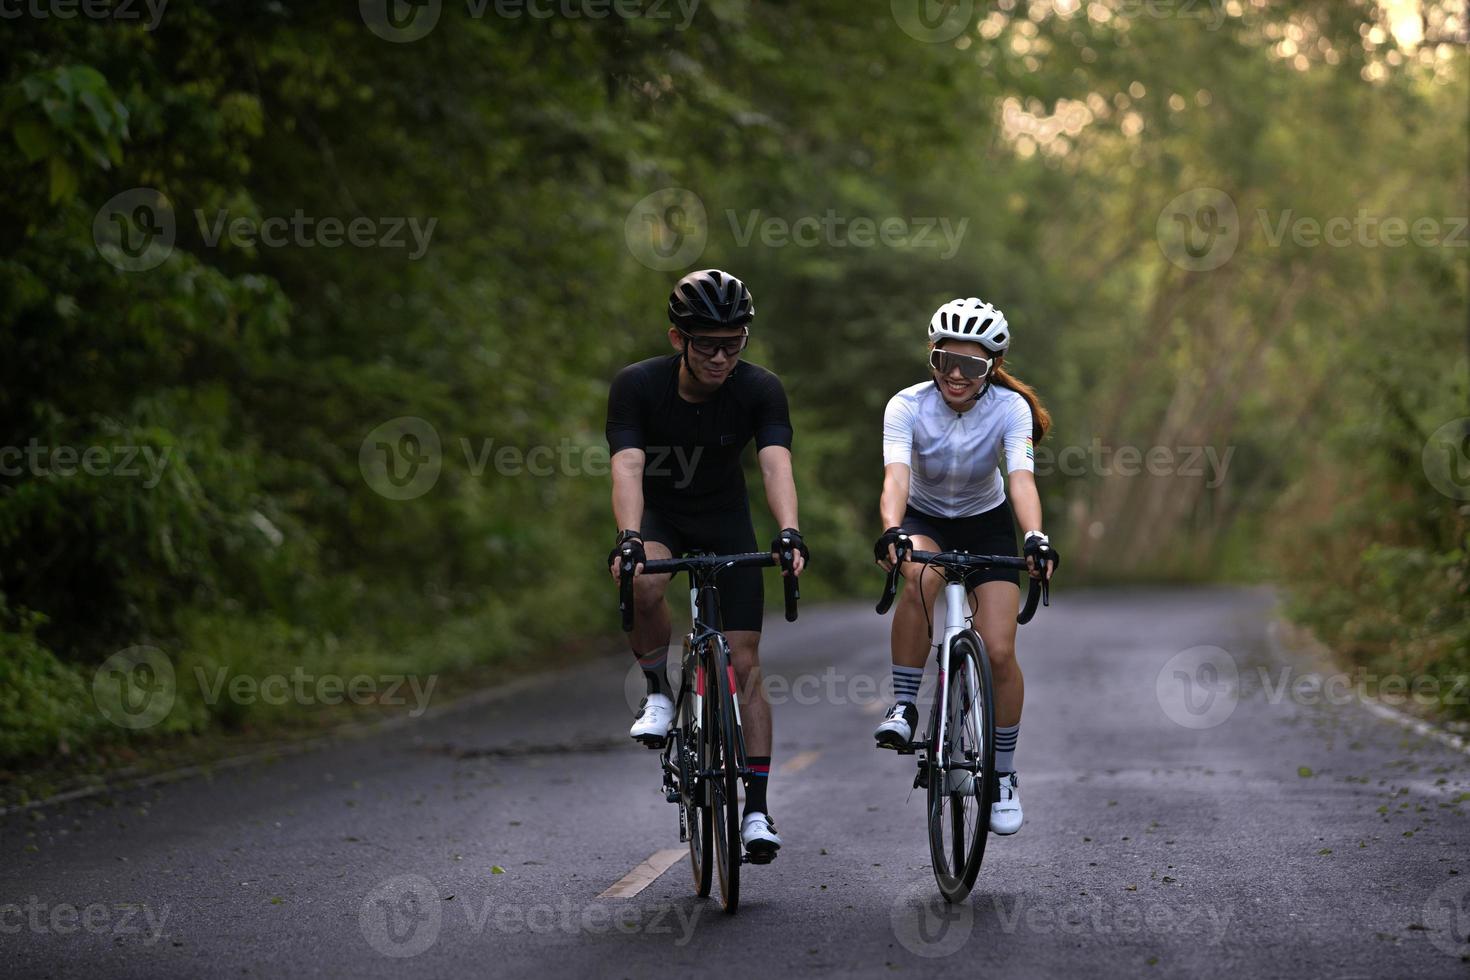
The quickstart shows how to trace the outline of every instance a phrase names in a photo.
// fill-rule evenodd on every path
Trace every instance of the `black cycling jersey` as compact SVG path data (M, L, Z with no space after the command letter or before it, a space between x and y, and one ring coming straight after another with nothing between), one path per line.
M707 402L687 403L678 393L680 354L642 360L623 369L614 378L609 395L606 434L611 453L636 447L646 451L643 485L645 506L686 513L746 507L746 489L740 456L753 437L759 450L772 445L791 447L793 433L785 391L775 374L757 365L741 361Z

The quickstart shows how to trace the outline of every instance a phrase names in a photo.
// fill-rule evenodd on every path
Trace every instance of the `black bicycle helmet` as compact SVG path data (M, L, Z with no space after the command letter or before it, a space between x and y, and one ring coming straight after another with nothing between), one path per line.
M676 284L670 296L668 311L671 324L686 331L698 328L735 328L747 326L754 316L753 301L749 290L740 280L718 269L710 269L690 273Z

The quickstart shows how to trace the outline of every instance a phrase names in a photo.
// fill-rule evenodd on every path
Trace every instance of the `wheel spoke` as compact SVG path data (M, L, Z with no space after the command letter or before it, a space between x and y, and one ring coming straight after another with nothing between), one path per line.
M986 804L991 794L989 786L994 777L989 760L988 727L994 723L990 713L989 671L974 635L960 635L952 645L945 695L945 771L932 773L930 792L930 828L931 850L937 881L946 900L959 901L970 892L979 870L988 833L989 816Z

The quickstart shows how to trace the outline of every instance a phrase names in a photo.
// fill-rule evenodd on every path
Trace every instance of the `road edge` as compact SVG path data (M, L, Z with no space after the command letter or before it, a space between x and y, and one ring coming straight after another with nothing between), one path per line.
M1289 621L1278 608L1267 625L1265 633L1273 655L1276 659L1286 662L1305 653L1323 663L1341 667L1342 661L1331 648L1322 642L1309 630ZM1470 757L1470 739L1432 721L1415 716L1385 703L1375 697L1359 690L1354 699L1356 703L1373 715L1441 744ZM1282 633L1288 627L1299 632L1310 649L1293 651L1283 640Z
M495 702L560 677L585 665L574 663L551 670L538 672L467 693L445 704L429 708L417 716L408 714L367 722L348 722L324 734L298 739L286 739L236 755L231 755L204 762L192 763L138 776L121 776L92 785L68 790L35 800L0 806L0 818L104 794L134 790L154 785L171 783L268 760L301 755L337 744L396 730Z

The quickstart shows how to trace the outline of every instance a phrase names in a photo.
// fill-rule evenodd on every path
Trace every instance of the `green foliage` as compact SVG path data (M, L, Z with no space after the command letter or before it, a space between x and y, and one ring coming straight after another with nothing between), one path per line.
M46 618L35 612L17 617L12 628L0 632L0 719L0 759L24 758L55 751L59 745L79 744L92 737L103 723L91 706L85 683L74 669L62 663L37 640L36 631Z

